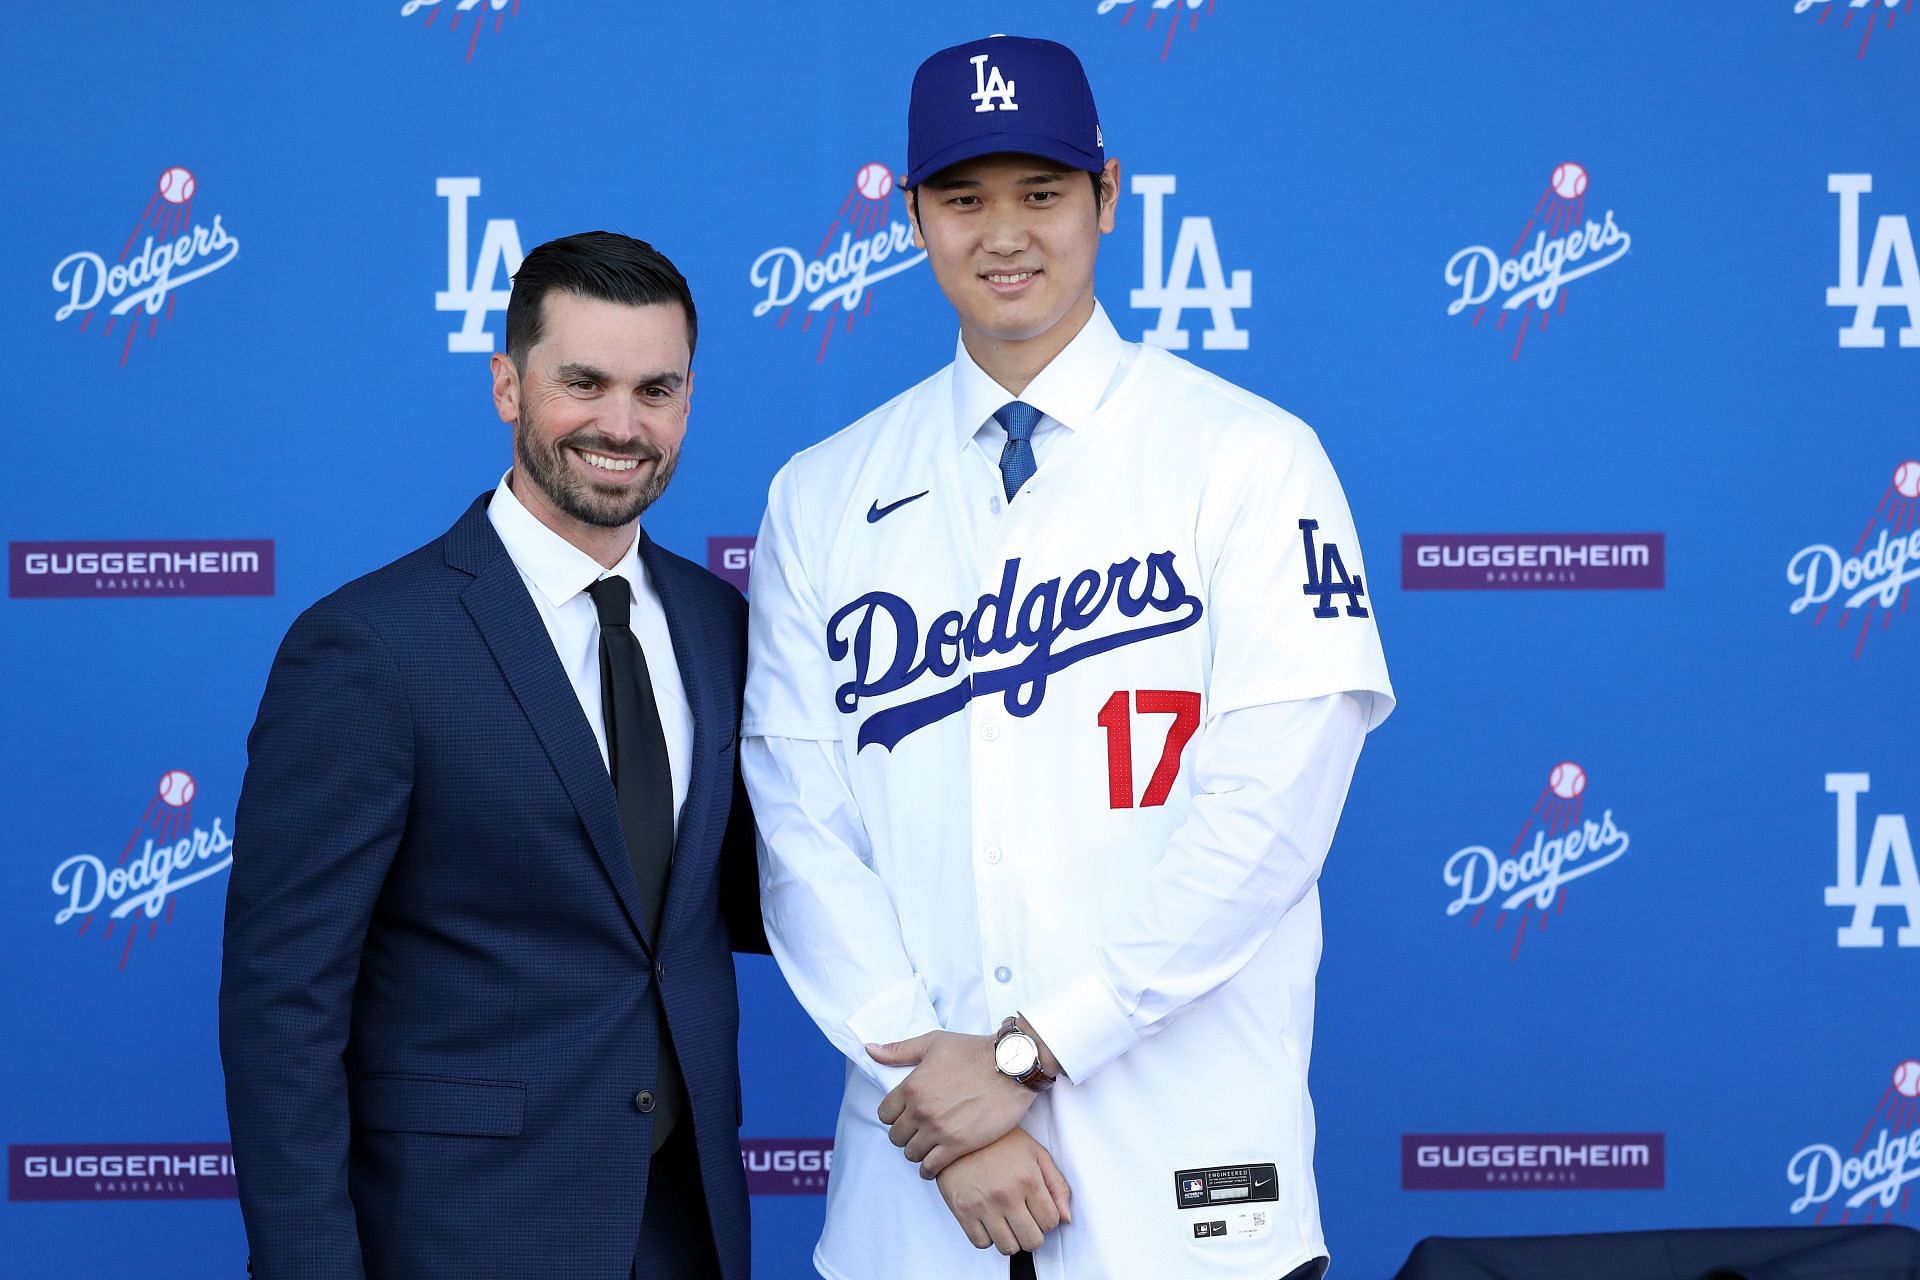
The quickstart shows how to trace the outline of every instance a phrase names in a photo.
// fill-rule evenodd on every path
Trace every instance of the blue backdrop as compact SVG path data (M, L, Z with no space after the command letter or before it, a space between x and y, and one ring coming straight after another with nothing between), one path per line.
M1336 1276L1385 1277L1421 1236L1696 1225L1914 1220L1908 1180L1920 1173L1920 878L1913 866L1920 554L1920 282L1909 219L1920 214L1920 19L1909 0L1311 5L1243 0L985 0L944 6L387 0L353 5L52 5L0 19L0 117L9 177L0 222L14 445L1 475L6 778L19 820L0 878L0 951L8 975L0 1127L9 1154L0 1275L37 1278L133 1267L151 1279L237 1275L245 1246L230 1179L214 1018L225 859L251 718L278 638L308 602L438 534L509 462L485 374L520 249L602 225L650 238L686 270L703 315L694 414L681 473L647 524L666 546L738 570L778 465L948 359L955 326L924 263L899 238L906 87L925 53L994 29L1059 38L1083 56L1126 187L1098 287L1122 334L1164 341L1316 425L1352 498L1401 710L1368 745L1324 879L1327 945L1312 1084L1321 1120L1318 1169ZM743 961L743 1040L758 1275L807 1276L840 1068L767 961ZM1564 1162L1592 1144L1628 1148L1626 1169ZM1567 834L1605 831L1572 857Z

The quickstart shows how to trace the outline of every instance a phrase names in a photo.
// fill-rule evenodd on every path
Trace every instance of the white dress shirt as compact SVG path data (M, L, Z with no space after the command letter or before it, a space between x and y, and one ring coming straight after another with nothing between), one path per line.
M971 1248L937 1192L892 1145L874 1110L904 1071L876 1066L862 1048L936 1028L980 1034L1024 1011L1066 1073L1025 1121L1075 1187L1074 1216L1034 1258L1041 1280L1200 1275L1272 1278L1324 1252L1312 1174L1313 1116L1305 1086L1320 938L1317 881L1364 735L1393 705L1346 499L1312 431L1288 414L1164 352L1123 342L1101 310L1019 398L1042 411L1037 472L1011 504L1003 500L993 411L1010 399L958 348L954 364L788 464L775 480L755 556L742 762L762 837L762 904L775 955L802 1004L849 1061L818 1269L833 1279L1004 1277L1005 1259ZM1177 1204L1175 1173L1202 1167L1275 1165L1277 1198L1199 1215L1231 1221L1229 1238L1195 1237L1196 1211ZM1314 521L1311 569L1301 520Z
M615 566L608 570L531 514L511 490L511 471L498 483L487 516L523 579L592 730L604 762L609 760L602 702L598 612L586 587L606 577L618 575L627 580L633 597L630 626L643 652L665 739L672 778L676 834L690 779L693 719L661 602L637 554L638 535Z

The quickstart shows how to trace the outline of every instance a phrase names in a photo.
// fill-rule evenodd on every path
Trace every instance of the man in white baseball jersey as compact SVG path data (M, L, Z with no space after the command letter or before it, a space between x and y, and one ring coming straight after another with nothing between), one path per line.
M1058 1279L1320 1276L1326 1263L1311 1162L1315 1126L1306 1087L1320 931L1316 883L1364 736L1394 705L1345 496L1313 432L1287 412L1159 350L1122 341L1093 296L1093 263L1120 189L1079 60L1059 44L998 36L934 54L915 76L909 122L909 212L962 331L952 364L788 464L773 482L752 581L743 763L763 836L763 911L775 954L802 1004L849 1061L818 1270L835 1280L946 1280L1012 1274Z

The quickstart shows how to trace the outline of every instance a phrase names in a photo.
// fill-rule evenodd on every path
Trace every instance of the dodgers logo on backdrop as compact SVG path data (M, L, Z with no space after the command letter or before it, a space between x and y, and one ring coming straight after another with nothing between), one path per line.
M802 311L798 332L809 333L819 321L820 336L815 363L822 362L836 330L851 334L856 317L870 316L875 285L925 262L926 252L915 248L910 223L894 214L895 177L886 164L871 161L858 169L836 215L808 257L795 247L778 246L761 253L749 267L749 282L760 295L751 312L756 319L778 310L775 329L785 330L796 308ZM1012 85L1004 88L1010 106Z
M1864 1225L1879 1211L1886 1222L1897 1212L1907 1214L1912 1200L1912 1183L1920 1180L1920 1058L1896 1062L1888 1084L1853 1142L1813 1143L1799 1149L1787 1162L1786 1177L1796 1193L1788 1211L1796 1216L1818 1205L1812 1225L1821 1225L1837 1201L1842 1211L1836 1225L1847 1225L1857 1211Z
M1160 54L1161 61L1166 61L1181 24L1181 17L1186 15L1188 31L1197 30L1202 10L1209 15L1213 12L1215 0L1096 0L1096 15L1107 16L1117 10L1121 12L1120 25L1124 27L1132 23L1136 9L1146 10L1146 17L1141 27L1152 33L1162 17L1166 18Z
M452 11L445 28L456 35L460 33L463 20L471 13L473 21L469 24L465 60L471 63L482 29L488 26L487 18L492 17L491 28L499 32L506 16L518 16L520 0L405 0L400 9L401 18L412 18L425 9L424 27L432 29L444 8Z
M1842 31L1852 29L1857 17L1866 17L1855 59L1863 59L1880 18L1885 17L1884 29L1891 30L1894 24L1894 11L1904 3L1910 8L1912 0L1793 0L1793 14L1802 15L1818 10L1815 26L1826 26L1836 9L1845 12L1842 21L1833 25Z
M1002 695L1005 711L1018 718L1032 715L1043 705L1050 677L1099 654L1183 630L1200 621L1204 606L1181 579L1173 551L1161 551L1082 571L1033 583L1021 594L1020 558L1006 560L998 591L981 596L969 611L942 611L923 630L913 604L887 591L870 591L838 609L825 624L828 655L835 664L851 660L852 676L836 690L836 705L843 715L857 714L863 700L892 697L927 677L944 680L982 656L1016 655L1009 665L961 675L958 681L935 692L899 701L867 716L858 733L857 751L876 743L889 751L907 736L965 708L973 698ZM1087 636L1060 648L1063 639Z
M120 945L119 968L124 969L143 923L148 941L175 916L175 894L218 875L230 868L232 840L217 816L208 828L196 825L192 808L198 786L191 774L175 768L161 775L154 792L117 855L84 853L65 858L54 867L49 884L59 905L52 918L56 928L78 920L77 936L97 936ZM202 900L218 905L208 893Z
M462 313L461 327L447 336L447 350L456 353L492 353L497 345L494 333L487 327L491 312L505 313L510 299L511 278L519 269L525 255L515 219L491 217L486 221L477 258L469 258L469 201L481 195L481 180L476 177L437 178L436 194L447 201L447 287L435 295L436 311Z
M1878 317L1882 308L1905 312L1905 324L1899 328L1898 341L1900 348L1920 348L1920 269L1909 219L1906 215L1880 214L1876 220L1863 273L1861 262L1861 197L1874 191L1871 174L1837 173L1828 176L1828 190L1839 197L1839 283L1826 289L1827 306L1854 309L1851 321L1839 330L1839 346L1844 349L1884 349L1887 334Z
M1516 958L1531 924L1536 932L1545 932L1549 917L1563 914L1568 884L1613 865L1628 852L1631 837L1606 808L1598 822L1582 817L1588 777L1583 767L1569 759L1553 766L1543 789L1504 856L1483 845L1466 846L1450 856L1443 866L1442 879L1455 895L1444 910L1450 918L1472 909L1470 927L1479 928L1490 905L1496 912L1491 928L1501 933L1510 914L1519 913L1509 959Z
M1859 537L1848 544L1811 544L1800 549L1788 561L1785 577L1796 593L1787 606L1790 616L1812 612L1813 625L1819 627L1831 616L1841 638L1853 636L1852 655L1858 661L1871 630L1891 630L1896 617L1906 615L1915 579L1920 579L1920 457L1899 462Z
M62 258L53 268L51 286L64 300L54 313L56 323L80 314L79 331L86 332L102 306L109 312L102 329L110 337L125 318L120 364L124 366L144 320L147 337L156 337L159 321L172 318L178 289L226 267L237 257L241 242L224 227L218 212L208 221L196 220L193 203L199 184L193 172L181 166L171 166L160 174L156 189L111 265L103 254L81 249Z
M1884 909L1905 918L1895 937L1899 948L1920 948L1920 868L1916 864L1912 834L1905 814L1882 813L1873 820L1864 866L1859 859L1860 796L1869 793L1871 780L1867 773L1835 773L1826 775L1826 790L1836 797L1836 882L1825 890L1825 905L1852 909L1851 921L1837 930L1837 944L1842 948L1878 948L1886 946L1885 930L1876 922L1876 913Z
M1144 199L1142 287L1130 291L1131 308L1159 312L1155 325L1143 334L1141 340L1173 351L1189 349L1189 332L1180 325L1186 310L1207 311L1212 325L1202 333L1202 346L1209 350L1247 350L1249 334L1236 326L1234 312L1251 308L1252 272L1242 269L1226 274L1210 216L1182 216L1170 260L1164 255L1165 201L1177 192L1177 178L1170 174L1135 174L1129 190ZM1200 283L1194 284L1194 272L1199 271Z
M1478 327L1490 305L1498 308L1493 330L1501 332L1515 313L1520 315L1510 358L1516 361L1529 331L1535 325L1544 333L1551 320L1565 313L1569 283L1613 267L1631 250L1631 235L1619 225L1610 207L1598 223L1587 218L1588 171L1578 163L1564 162L1556 166L1533 211L1504 256L1483 243L1459 250L1446 262L1444 281L1459 292L1447 306L1447 314L1454 317L1472 308L1472 325Z

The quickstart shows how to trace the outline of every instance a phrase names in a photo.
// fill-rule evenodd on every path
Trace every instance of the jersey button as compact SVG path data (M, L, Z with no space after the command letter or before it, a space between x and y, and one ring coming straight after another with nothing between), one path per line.
M1000 730L997 724L989 723L981 728L980 735L983 740L989 742L996 742L1000 735Z
M999 513L1002 507L1002 501L998 498L994 498L989 501L988 507L990 512L995 514Z
M989 846L984 852L984 860L991 865L998 865L1003 859L1003 850L998 846Z
M1012 972L1010 968L1006 966L1000 966L994 970L994 976L997 981L1003 984L1010 983L1012 976Z

